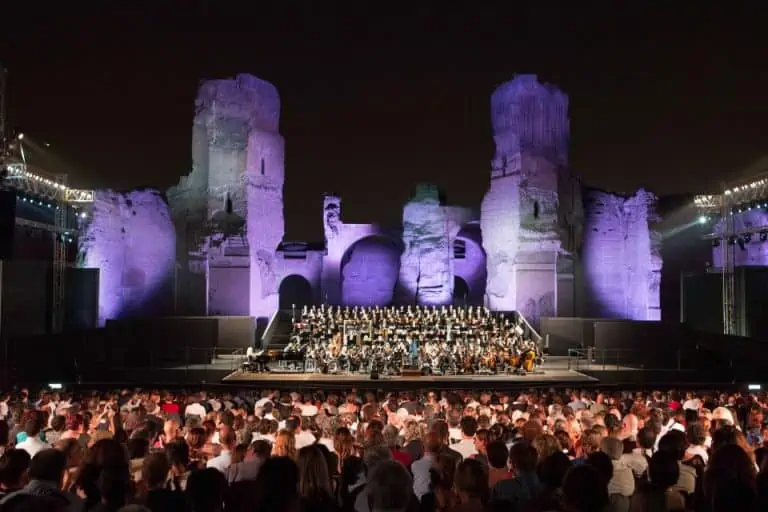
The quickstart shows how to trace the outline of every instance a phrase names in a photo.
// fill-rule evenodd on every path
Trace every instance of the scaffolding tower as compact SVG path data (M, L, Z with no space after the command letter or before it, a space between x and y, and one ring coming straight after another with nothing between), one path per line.
M760 172L752 174L751 180L742 181L737 185L724 185L721 193L716 195L699 195L694 198L694 205L704 215L719 216L721 226L719 232L714 232L704 237L720 247L722 260L720 270L722 281L722 314L724 334L735 335L743 335L743 324L739 320L741 312L737 297L735 267L737 242L755 234L768 232L768 225L748 226L739 226L736 222L736 215L758 208L768 208L768 173L765 169L767 162L760 162Z
M7 129L6 104L7 84L7 72L0 64L0 186L21 191L31 195L48 199L56 205L53 225L24 219L17 217L14 222L19 225L32 227L50 232L53 239L52 284L52 307L51 328L54 333L61 332L64 326L66 287L67 251L66 240L75 230L68 225L68 207L76 203L89 203L94 200L95 194L94 190L73 189L68 186L66 174L49 175L41 171L31 172L28 168L23 151L21 134L10 139Z

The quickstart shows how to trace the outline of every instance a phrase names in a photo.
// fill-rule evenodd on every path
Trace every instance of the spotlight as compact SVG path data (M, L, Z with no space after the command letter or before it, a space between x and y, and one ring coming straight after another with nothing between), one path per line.
M734 236L732 236L728 238L728 245L732 245L731 246L735 245L736 241L736 237Z
M701 224L706 224L706 223L708 220L709 219L705 216L700 216L698 219L698 223Z
M745 243L750 243L752 238L752 234L750 233L748 233L744 235L744 239Z
M759 235L760 237L760 241L763 242L767 241L768 239L768 232L766 231L761 231Z
M743 238L739 238L738 237L737 242L739 246L742 251L746 251L746 249L745 242Z
M718 239L713 239L712 242L712 246L715 247L719 247L720 245L720 240Z
M20 140L23 140L25 135L23 134L25 133L19 133L17 137L19 141Z
M87 217L87 213L85 212L81 212L80 215L81 218L84 219Z

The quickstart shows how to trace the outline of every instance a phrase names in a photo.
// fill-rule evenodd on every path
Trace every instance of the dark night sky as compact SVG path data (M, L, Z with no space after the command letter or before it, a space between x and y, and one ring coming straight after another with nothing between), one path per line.
M535 73L571 96L571 165L589 184L623 192L643 185L661 194L711 189L768 150L768 41L764 25L768 10L759 7L725 10L724 4L687 3L678 10L641 8L624 2L579 2L591 8L558 8L550 1L528 9L523 2L453 2L467 7L433 8L421 1L399 11L390 3L350 2L351 8L332 10L333 2L241 2L221 1L47 2L29 0L3 3L0 38L0 63L10 70L9 103L10 124L38 141L51 142L50 151L67 164L73 186L129 188L146 184L164 189L189 171L193 103L198 80L252 73L275 84L282 97L281 131L286 139L286 236L290 239L321 239L321 192L341 193L347 221L399 223L401 207L419 181L435 182L445 190L450 203L478 205L487 187L492 149L488 98L495 87L518 73Z

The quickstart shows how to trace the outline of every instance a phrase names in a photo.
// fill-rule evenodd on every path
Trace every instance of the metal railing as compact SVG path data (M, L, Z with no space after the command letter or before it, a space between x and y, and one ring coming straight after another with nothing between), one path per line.
M278 308L273 314L270 319L263 333L260 340L262 348L267 348L267 344L271 339L279 323L280 309Z
M682 353L679 349L675 351L675 360L674 364L659 365L655 364L649 366L646 362L648 358L643 356L642 351L637 349L621 348L602 348L589 347L585 348L568 348L568 370L598 370L602 371L611 370L673 370L680 371L694 368L694 366L687 368L688 361L684 361Z

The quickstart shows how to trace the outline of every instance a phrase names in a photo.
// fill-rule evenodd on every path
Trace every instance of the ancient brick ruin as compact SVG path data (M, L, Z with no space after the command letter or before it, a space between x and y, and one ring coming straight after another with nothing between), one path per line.
M242 315L265 319L280 309L308 303L353 304L482 304L499 311L519 310L535 323L540 316L599 316L648 320L658 319L660 257L658 238L654 231L653 195L643 191L627 197L584 189L568 168L569 125L567 96L553 86L540 83L534 75L521 75L497 88L491 98L491 118L496 151L491 163L489 188L479 209L443 204L435 186L421 186L403 209L403 226L345 223L340 196L324 195L323 210L324 241L315 243L283 241L284 140L279 132L280 99L273 85L246 74L233 79L203 82L198 94L192 139L193 170L167 192L168 207L157 192L135 192L126 196L102 192L83 243L86 265L102 268L102 317L112 318L145 311L160 282L174 282L176 315ZM144 279L125 278L141 267Z

